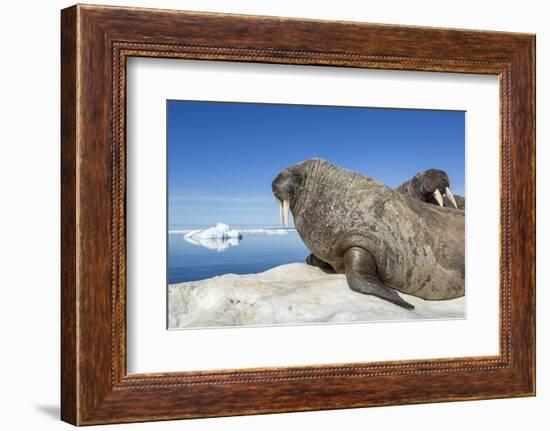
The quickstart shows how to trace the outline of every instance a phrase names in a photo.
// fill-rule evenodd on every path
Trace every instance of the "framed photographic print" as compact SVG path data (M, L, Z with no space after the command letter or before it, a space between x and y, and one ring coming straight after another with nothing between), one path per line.
M437 206L464 206L464 198L451 192L449 176L464 196L465 112L457 111L213 102L169 100L167 105L168 173L168 328L353 322L404 319L465 318L464 247L464 211L445 210L442 214ZM350 266L342 263L349 249L370 254L356 257L361 267L376 255L376 270L351 282ZM426 218L449 213L442 233ZM439 258L457 252L446 265L450 272L434 270ZM410 206L406 198L394 200L395 193L414 196L427 205ZM391 285L422 300L412 304L397 295ZM339 166L364 172L384 181L384 186ZM441 256L432 255L433 244L441 240ZM430 164L446 168L413 172ZM387 238L385 231L399 232L404 227L400 236ZM372 295L362 299L357 293ZM408 210L392 207L406 205ZM279 205L273 205L272 193ZM350 188L348 182L359 182ZM321 214L331 215L325 221ZM340 246L339 241L351 242Z
M62 420L80 425L526 396L535 395L535 236L534 35L79 5L62 10Z

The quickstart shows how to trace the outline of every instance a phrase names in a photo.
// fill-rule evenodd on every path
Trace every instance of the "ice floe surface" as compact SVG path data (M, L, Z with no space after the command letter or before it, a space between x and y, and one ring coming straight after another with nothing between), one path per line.
M352 291L348 286L344 274L327 274L318 268L299 263L278 266L262 273L245 275L227 274L204 280L187 282L169 285L168 299L169 327L173 329L182 328L292 324L330 323L440 319L465 318L465 297L442 301L427 301L408 295L401 294L406 300L415 306L415 310L406 310L381 299Z

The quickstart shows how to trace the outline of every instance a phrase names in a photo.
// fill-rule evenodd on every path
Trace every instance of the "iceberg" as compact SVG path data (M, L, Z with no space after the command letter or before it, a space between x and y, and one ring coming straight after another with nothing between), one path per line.
M217 223L216 226L210 228L193 230L189 231L184 234L184 238L203 239L228 239L233 238L242 239L242 235L240 231L231 229L230 226L224 223Z
M225 250L230 247L238 245L242 237L240 231L231 229L230 226L224 223L217 223L216 226L210 228L185 231L181 231L184 233L184 239L191 244L200 246L220 252Z
M170 230L168 234L174 234L183 235L184 240L191 244L204 247L212 250L223 251L232 246L238 246L244 235L286 235L297 231L293 228L257 228L233 229L227 224L219 222L215 226L201 229L188 229Z

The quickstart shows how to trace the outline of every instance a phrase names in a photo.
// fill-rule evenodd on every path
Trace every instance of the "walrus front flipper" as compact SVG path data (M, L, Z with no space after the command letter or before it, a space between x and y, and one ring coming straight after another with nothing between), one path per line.
M347 274L347 278L348 284L352 290L365 294L372 295L388 301L392 303L407 309L414 309L414 306L404 300L392 289L384 285L378 278L371 276L370 277L366 276L350 275Z
M312 253L307 257L305 262L309 265L318 267L324 271L327 272L333 273L335 272L333 267L328 263L320 259Z
M414 309L414 306L402 299L396 291L386 285L378 278L375 261L371 253L360 247L350 247L344 254L344 261L346 276L348 284L351 289L360 293L372 295L388 301L404 308L409 309Z

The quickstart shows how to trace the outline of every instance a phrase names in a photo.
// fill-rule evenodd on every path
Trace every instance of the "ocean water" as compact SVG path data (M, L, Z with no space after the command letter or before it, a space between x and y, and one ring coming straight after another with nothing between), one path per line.
M182 232L175 231L168 234L168 283L171 284L204 279L229 273L240 274L258 273L283 264L298 262L304 262L309 253L296 231L291 231L282 235L271 235L264 233L243 233L242 239L215 240L191 243L185 238Z

